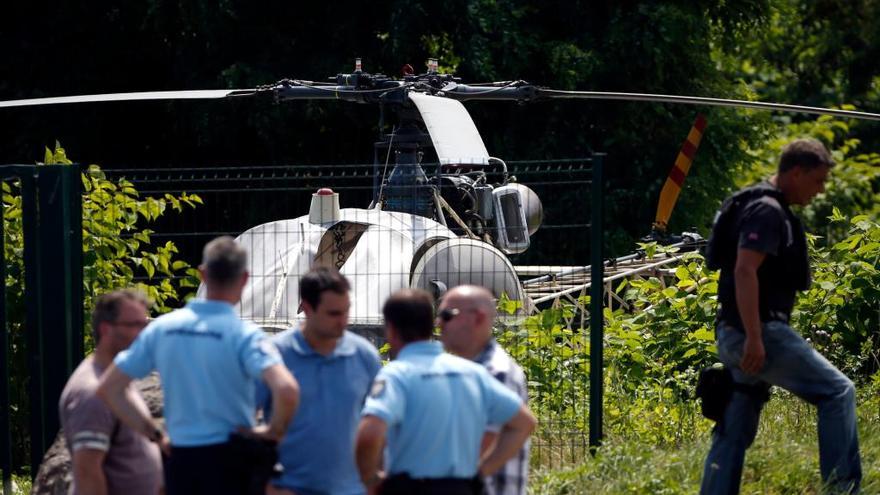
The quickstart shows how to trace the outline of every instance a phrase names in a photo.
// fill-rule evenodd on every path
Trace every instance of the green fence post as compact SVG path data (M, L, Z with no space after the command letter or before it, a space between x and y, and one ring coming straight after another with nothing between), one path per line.
M42 358L40 370L42 385L39 403L42 409L40 431L32 437L32 459L37 461L33 466L38 467L43 454L51 445L60 426L57 404L67 379L81 359L83 319L82 298L81 229L77 231L75 217L81 217L81 211L73 211L80 204L79 167L70 165L47 165L38 168L37 183L39 211L39 247L37 257L40 297L41 318L39 328Z
M591 268L590 309L590 394L589 417L589 443L592 451L599 446L603 437L602 427L603 419L603 356L604 334L603 299L604 280L603 237L604 237L603 216L604 189L603 184L603 164L604 154L594 153L592 159L592 163L590 243Z
M47 441L45 437L45 424L44 383L42 374L43 364L42 318L41 303L40 277L39 240L38 201L36 187L36 167L29 173L24 173L20 176L22 205L23 247L23 259L25 267L25 283L24 292L25 314L24 330L26 337L26 352L28 361L30 410L30 434L31 444L30 453L31 475L35 476Z
M4 262L0 264L0 326L0 366L0 412L0 443L2 443L2 451L0 451L0 468L2 472L3 494L12 494L11 476L12 472L12 442L10 413L11 405L10 401L9 370L9 362L10 352L8 334L8 326L6 322L6 293L5 286L6 274L5 251L5 210L4 203L0 200L0 253L3 257Z

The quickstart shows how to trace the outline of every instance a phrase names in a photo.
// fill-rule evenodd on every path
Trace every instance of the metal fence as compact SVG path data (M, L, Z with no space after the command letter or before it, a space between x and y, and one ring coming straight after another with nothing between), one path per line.
M313 165L181 168L85 170L85 209L69 178L81 169L67 166L66 183L59 185L49 171L65 167L32 167L3 177L23 184L3 198L7 205L17 193L24 199L24 224L12 225L16 219L4 218L4 232L24 228L24 273L6 274L7 287L20 287L24 275L26 315L14 314L4 320L8 332L12 325L24 329L28 347L25 351L31 371L24 376L4 376L2 396L7 398L10 384L29 383L30 408L7 402L0 416L9 426L9 410L30 411L30 434L23 445L4 442L4 480L22 465L22 453L29 447L33 472L57 430L57 400L64 382L83 352L82 267L85 271L86 298L90 287L112 287L116 270L134 273L134 279L157 287L167 280L176 288L187 275L178 271L169 276L145 260L151 250L173 243L177 259L197 266L204 243L219 235L234 235L250 249L252 279L241 302L241 314L274 332L299 321L298 277L316 263L338 267L352 282L352 328L380 343L382 339L380 308L388 294L401 287L418 286L439 295L459 283L486 285L511 311L497 322L497 340L524 366L529 382L531 404L542 422L532 445L533 465L556 467L580 460L601 438L601 386L602 310L590 310L585 299L592 294L592 308L602 308L602 285L588 282L602 279L602 178L601 155L587 158L506 163L476 173L423 164L424 176L395 177L394 170L374 165ZM113 243L98 240L120 230L119 222L138 225L138 229L122 228L122 238L143 240L144 252L129 253L109 266L100 261L112 257ZM146 213L126 208L134 189L141 200L156 198ZM533 217L536 197L541 199L544 223L533 233ZM106 177L117 186L98 192L89 178ZM199 204L192 208L177 201L183 193L199 196ZM333 195L315 194L319 188L330 188L338 194L339 212L333 208ZM36 324L57 329L52 335L26 326ZM178 303L195 291L181 288ZM0 340L4 357L12 343ZM148 244L141 228L152 230ZM41 283L50 292L34 294ZM84 243L83 260L75 246ZM68 310L55 311L60 302Z
M372 165L304 165L132 170L120 169L104 170L109 178L130 180L141 195L159 197L183 193L199 195L204 205L165 216L152 226L154 243L175 242L181 257L195 266L204 243L219 235L234 235L250 249L252 279L242 300L241 314L272 331L294 324L299 318L298 277L314 264L335 265L352 282L352 328L381 343L381 304L394 289L414 285L439 293L462 282L493 287L496 294L522 300L525 307L499 324L499 340L525 367L532 386L531 401L543 421L532 447L534 463L552 467L579 460L601 439L601 408L590 408L590 403L601 404L601 381L590 387L589 376L601 377L601 331L593 332L594 359L590 360L590 327L601 329L601 311L588 312L584 297L598 289L597 305L601 305L602 284L589 285L590 276L602 278L602 206L601 157L577 159L507 162L506 178L529 187L542 202L544 223L529 239L529 249L513 255L486 244L478 226L468 231L469 222L446 214L443 222L423 222L403 214L386 214L367 208L380 196L387 196L390 170ZM329 188L338 193L341 213L332 229L308 219L314 194L320 188ZM552 279L571 267L579 267L586 280L565 292L540 284L522 285L522 280ZM564 334L525 318L533 311L554 307L566 314ZM439 188L450 209L463 209L454 193L455 183L443 179ZM487 171L485 184L497 186L505 180L503 168L495 167ZM429 181L440 176L437 165L421 164ZM432 204L419 204L414 192L412 207L431 211ZM530 300L544 301L530 308Z

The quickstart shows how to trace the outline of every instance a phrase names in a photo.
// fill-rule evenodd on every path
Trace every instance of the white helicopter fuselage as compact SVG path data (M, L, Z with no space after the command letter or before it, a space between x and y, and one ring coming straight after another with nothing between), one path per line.
M236 240L250 252L250 277L239 306L241 316L269 330L285 328L296 324L304 315L300 312L299 277L314 266L330 266L338 268L351 284L350 326L377 330L382 324L382 304L394 291L409 287L425 289L439 295L448 288L467 283L485 286L499 297L503 294L511 299L522 300L523 291L514 268L505 255L492 245L479 240L461 237L438 222L418 215L374 209L347 208L338 210L338 217L321 223L312 215L262 224L241 234Z

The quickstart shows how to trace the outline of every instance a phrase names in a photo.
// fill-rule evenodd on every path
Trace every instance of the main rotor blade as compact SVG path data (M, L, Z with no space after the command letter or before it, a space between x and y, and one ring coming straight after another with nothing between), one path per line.
M822 115L880 121L880 114L875 113L785 104L704 97L633 93L582 91L568 91L537 88L537 98L545 97L555 99L584 99L607 100L640 101L673 103L759 109Z
M40 98L0 101L0 108L82 103L119 101L168 100L197 99L217 99L236 96L243 96L255 94L257 89L245 89L243 90L197 90L142 92L84 95L60 97Z

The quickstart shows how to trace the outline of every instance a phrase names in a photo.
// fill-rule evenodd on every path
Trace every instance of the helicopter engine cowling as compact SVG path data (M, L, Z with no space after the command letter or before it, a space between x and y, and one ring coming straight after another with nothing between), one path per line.
M528 311L531 305L526 296L513 266L504 254L492 245L478 240L465 238L453 238L439 241L426 250L416 263L412 272L411 287L427 290L438 297L448 288L468 284L481 286L491 291L496 298L506 297L512 300L522 301L524 310Z

